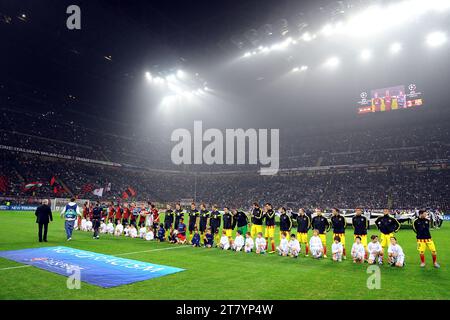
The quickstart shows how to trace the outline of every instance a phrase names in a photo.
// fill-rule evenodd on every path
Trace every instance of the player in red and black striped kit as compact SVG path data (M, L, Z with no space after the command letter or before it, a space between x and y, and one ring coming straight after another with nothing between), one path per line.
M129 219L131 215L131 211L128 204L129 203L125 203L124 205L124 209L122 219L122 225L125 226L129 224Z
M123 214L123 210L122 206L118 202L115 212L115 224L117 225L122 219Z

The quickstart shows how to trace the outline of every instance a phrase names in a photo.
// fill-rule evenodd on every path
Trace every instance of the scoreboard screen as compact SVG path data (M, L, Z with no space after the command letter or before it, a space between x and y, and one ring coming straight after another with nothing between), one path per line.
M377 112L382 112L405 109L421 106L423 105L422 93L417 90L417 86L414 84L409 84L408 86L400 85L384 88L370 90L370 95L367 91L361 92L359 101L358 114L361 114Z

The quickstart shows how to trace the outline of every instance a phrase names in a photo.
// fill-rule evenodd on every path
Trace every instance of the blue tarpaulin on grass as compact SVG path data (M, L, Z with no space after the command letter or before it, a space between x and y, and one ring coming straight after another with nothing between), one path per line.
M0 257L15 261L21 263L31 265L52 272L66 276L72 275L75 270L79 270L80 280L88 283L106 288L118 286L159 277L170 274L179 272L185 270L179 268L155 264L87 251L61 246L7 251L0 251Z

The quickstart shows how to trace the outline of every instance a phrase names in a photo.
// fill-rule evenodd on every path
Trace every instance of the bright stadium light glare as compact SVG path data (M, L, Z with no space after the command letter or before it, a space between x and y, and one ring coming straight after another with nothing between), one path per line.
M305 32L302 36L301 39L306 42L308 42L312 40L313 38L309 32Z
M361 59L365 61L369 60L372 56L372 52L368 49L363 49L365 50L362 50L360 55Z
M183 79L184 78L186 74L185 73L183 70L179 69L179 71L178 69L176 75L179 79Z
M330 24L328 24L324 26L321 31L325 36L329 36L333 35L335 30L334 31L334 27Z
M334 68L337 67L340 63L340 61L338 57L332 57L328 58L325 62L325 66L330 68Z
M151 82L153 78L152 77L151 73L147 71L145 74L146 79Z
M300 68L298 67L294 67L292 70L292 72L296 72L300 71Z
M396 54L400 52L402 50L402 46L401 43L397 42L393 42L395 43L392 43L389 49L389 50L392 54Z
M308 68L308 66L304 65L303 64L300 68L300 71L306 71Z
M172 82L176 81L176 79L175 75L171 74L171 75L166 76L166 78L165 78L167 82Z
M438 31L434 32L433 32L427 35L426 40L427 45L431 47L438 47L444 44L447 40L445 33Z
M250 57L252 55L251 52L247 52L242 56L245 58Z

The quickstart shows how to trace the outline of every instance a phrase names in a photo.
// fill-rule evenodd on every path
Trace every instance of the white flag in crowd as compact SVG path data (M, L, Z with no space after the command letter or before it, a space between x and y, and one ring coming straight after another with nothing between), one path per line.
M95 195L100 196L98 197L102 197L104 189L105 188L96 188L98 189L94 189L92 193Z

